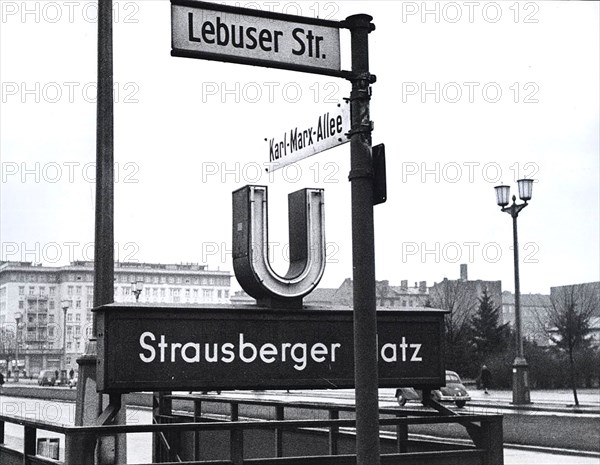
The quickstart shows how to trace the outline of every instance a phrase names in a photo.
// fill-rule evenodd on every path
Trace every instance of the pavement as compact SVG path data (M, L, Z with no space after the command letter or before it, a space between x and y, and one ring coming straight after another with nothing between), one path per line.
M470 389L469 393L472 399L471 404L492 405L512 409L547 410L566 411L576 413L595 413L600 414L600 388L586 388L577 390L579 406L575 406L573 392L567 389L551 390L532 390L530 393L531 404L523 405L516 405L512 404L512 390L489 390L487 396L483 390Z

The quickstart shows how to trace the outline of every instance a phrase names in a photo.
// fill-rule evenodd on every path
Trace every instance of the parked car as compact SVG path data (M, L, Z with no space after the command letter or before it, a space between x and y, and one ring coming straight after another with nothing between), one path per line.
M453 371L446 370L445 375L446 386L443 386L436 390L432 390L431 394L434 399L439 402L455 402L457 407L461 408L465 406L466 402L471 400L470 396L457 373ZM410 388L400 388L396 390L396 397L400 406L404 406L406 402L411 400L422 401L422 391Z
M38 378L38 385L43 386L54 386L56 383L56 375L54 370L42 370L39 375Z

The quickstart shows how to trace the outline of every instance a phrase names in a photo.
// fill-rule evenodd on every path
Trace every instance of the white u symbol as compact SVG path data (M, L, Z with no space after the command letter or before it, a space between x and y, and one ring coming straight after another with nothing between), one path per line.
M307 295L316 287L324 272L326 258L325 249L323 189L307 188L289 194L288 198L290 265L284 277L274 272L270 264L268 253L267 186L246 186L233 192L233 262L236 278L244 290L261 304L273 305L274 302L294 307L301 306L303 296Z

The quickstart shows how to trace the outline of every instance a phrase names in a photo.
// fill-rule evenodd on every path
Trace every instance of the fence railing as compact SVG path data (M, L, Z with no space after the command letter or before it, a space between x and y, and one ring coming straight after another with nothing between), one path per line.
M275 465L279 464L294 465L348 465L357 463L353 454L340 454L340 442L350 435L356 423L354 418L340 418L341 413L354 411L353 406L304 402L282 402L267 400L195 395L173 395L156 393L154 397L154 424L95 426L78 427L58 425L44 421L0 415L0 461L1 465L45 464L86 465L95 463L94 455L98 440L118 434L153 433L153 463L178 463L210 465ZM380 426L395 435L395 452L382 454L381 464L460 464L503 465L502 439L502 415L443 415L430 411L419 411L397 408L380 409ZM409 440L410 427L420 425L440 425L457 424L465 426L473 443L450 446L432 442ZM308 431L327 437L328 453L323 455L284 457L284 433ZM203 445L200 441L200 434L211 434L212 431L228 436L228 460L201 460ZM59 461L35 455L39 430L54 432L64 436L64 452ZM244 450L245 438L259 430L271 437L270 446L274 449L273 457L264 458L248 457ZM22 451L4 445L5 426L8 422L23 426ZM289 419L290 415L297 417L300 410L327 417L322 419ZM255 410L252 419L242 418L248 416L242 412L251 407ZM410 449L418 442L420 446L418 453ZM263 409L263 414L256 414L256 408ZM189 408L182 407L183 403L189 403ZM219 406L221 411L215 411L215 406Z

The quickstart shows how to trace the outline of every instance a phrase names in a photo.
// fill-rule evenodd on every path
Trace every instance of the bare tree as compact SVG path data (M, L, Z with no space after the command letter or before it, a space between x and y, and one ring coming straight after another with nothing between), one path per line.
M471 283L462 281L445 279L440 283L434 285L430 293L430 299L428 303L431 307L450 310L445 319L446 359L450 366L460 370L469 369L469 359L468 361L470 322L478 303L478 295Z
M448 341L455 341L467 336L470 320L478 303L478 296L465 282L444 279L441 283L437 284L432 288L430 296L430 303L432 307L451 311L445 319L446 333Z
M565 352L569 360L570 383L573 391L575 405L579 407L576 385L575 358L579 350L588 347L590 343L589 338L591 330L591 320L599 311L599 283L588 283L552 288L551 292L550 305L544 309L545 319L543 326L548 337L556 344L557 348Z

